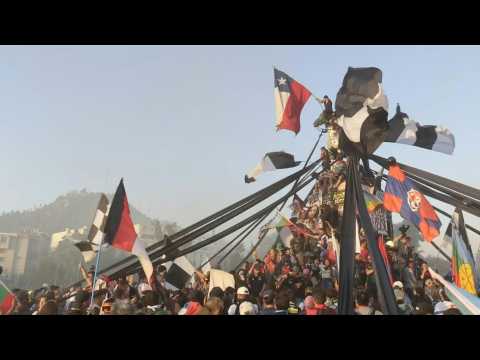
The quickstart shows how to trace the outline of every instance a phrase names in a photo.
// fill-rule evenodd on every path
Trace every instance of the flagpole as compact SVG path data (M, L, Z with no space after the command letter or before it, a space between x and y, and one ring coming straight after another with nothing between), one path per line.
M102 248L103 240L104 240L102 236L102 241L100 242L99 249L97 254L96 263L95 267L93 280L92 287L92 292L91 297L90 308L93 308L94 298L95 285L97 276L97 272L99 267L99 262Z
M2 285L6 290L7 288L7 292L11 293L10 294L15 296L15 294L9 289L10 288L6 286L4 282L0 279L0 285Z

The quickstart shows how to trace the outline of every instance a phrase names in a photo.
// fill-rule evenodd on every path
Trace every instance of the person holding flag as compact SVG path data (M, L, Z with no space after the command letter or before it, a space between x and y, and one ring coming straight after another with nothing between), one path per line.
M328 96L329 95L324 95L323 99L316 99L319 103L324 105L324 109L320 115L315 121L313 125L314 127L318 127L322 125L326 124L332 119L334 115L333 108L333 104L331 100Z
M284 72L274 68L274 93L276 117L276 123L277 131L282 129L291 131L297 134L300 130L300 114L305 104L311 96L311 92L301 84L292 78Z

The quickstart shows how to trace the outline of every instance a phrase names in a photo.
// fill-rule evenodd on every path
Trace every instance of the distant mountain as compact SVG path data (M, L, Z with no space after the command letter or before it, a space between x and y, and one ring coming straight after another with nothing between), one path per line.
M89 192L85 190L73 191L58 197L53 203L31 210L19 211L15 211L4 213L0 216L0 232L16 232L33 229L49 234L61 231L67 228L73 228L77 229L83 226L89 226L92 222L101 193ZM134 224L151 225L153 220L138 210L130 204L130 208ZM106 194L111 201L113 194Z

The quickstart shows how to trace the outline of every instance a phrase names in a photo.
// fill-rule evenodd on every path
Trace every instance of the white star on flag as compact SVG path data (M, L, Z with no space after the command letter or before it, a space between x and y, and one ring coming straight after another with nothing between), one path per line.
M286 84L287 80L286 79L282 77L283 78L278 79L278 81L279 85L283 85Z

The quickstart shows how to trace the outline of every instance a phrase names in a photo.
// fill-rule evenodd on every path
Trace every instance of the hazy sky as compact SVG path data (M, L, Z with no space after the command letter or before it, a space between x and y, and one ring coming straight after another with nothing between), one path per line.
M382 156L396 156L399 161L454 179L475 187L480 188L478 103L480 99L480 47L476 46L0 46L0 105L2 148L0 153L3 175L0 179L0 211L19 210L51 202L61 193L86 188L90 191L114 192L118 182L123 176L130 202L150 216L176 221L185 226L259 189L288 174L288 170L261 176L255 184L244 185L243 175L254 166L266 152L284 150L295 154L299 160L305 160L319 132L311 126L321 109L313 99L305 107L302 116L302 132L297 136L290 132L275 132L272 65L276 66L307 86L317 96L335 96L348 66L376 66L383 70L383 82L392 113L397 101L410 117L424 124L444 125L454 133L457 142L454 155L450 156L405 145L385 144L377 151ZM466 215L468 222L479 224Z

